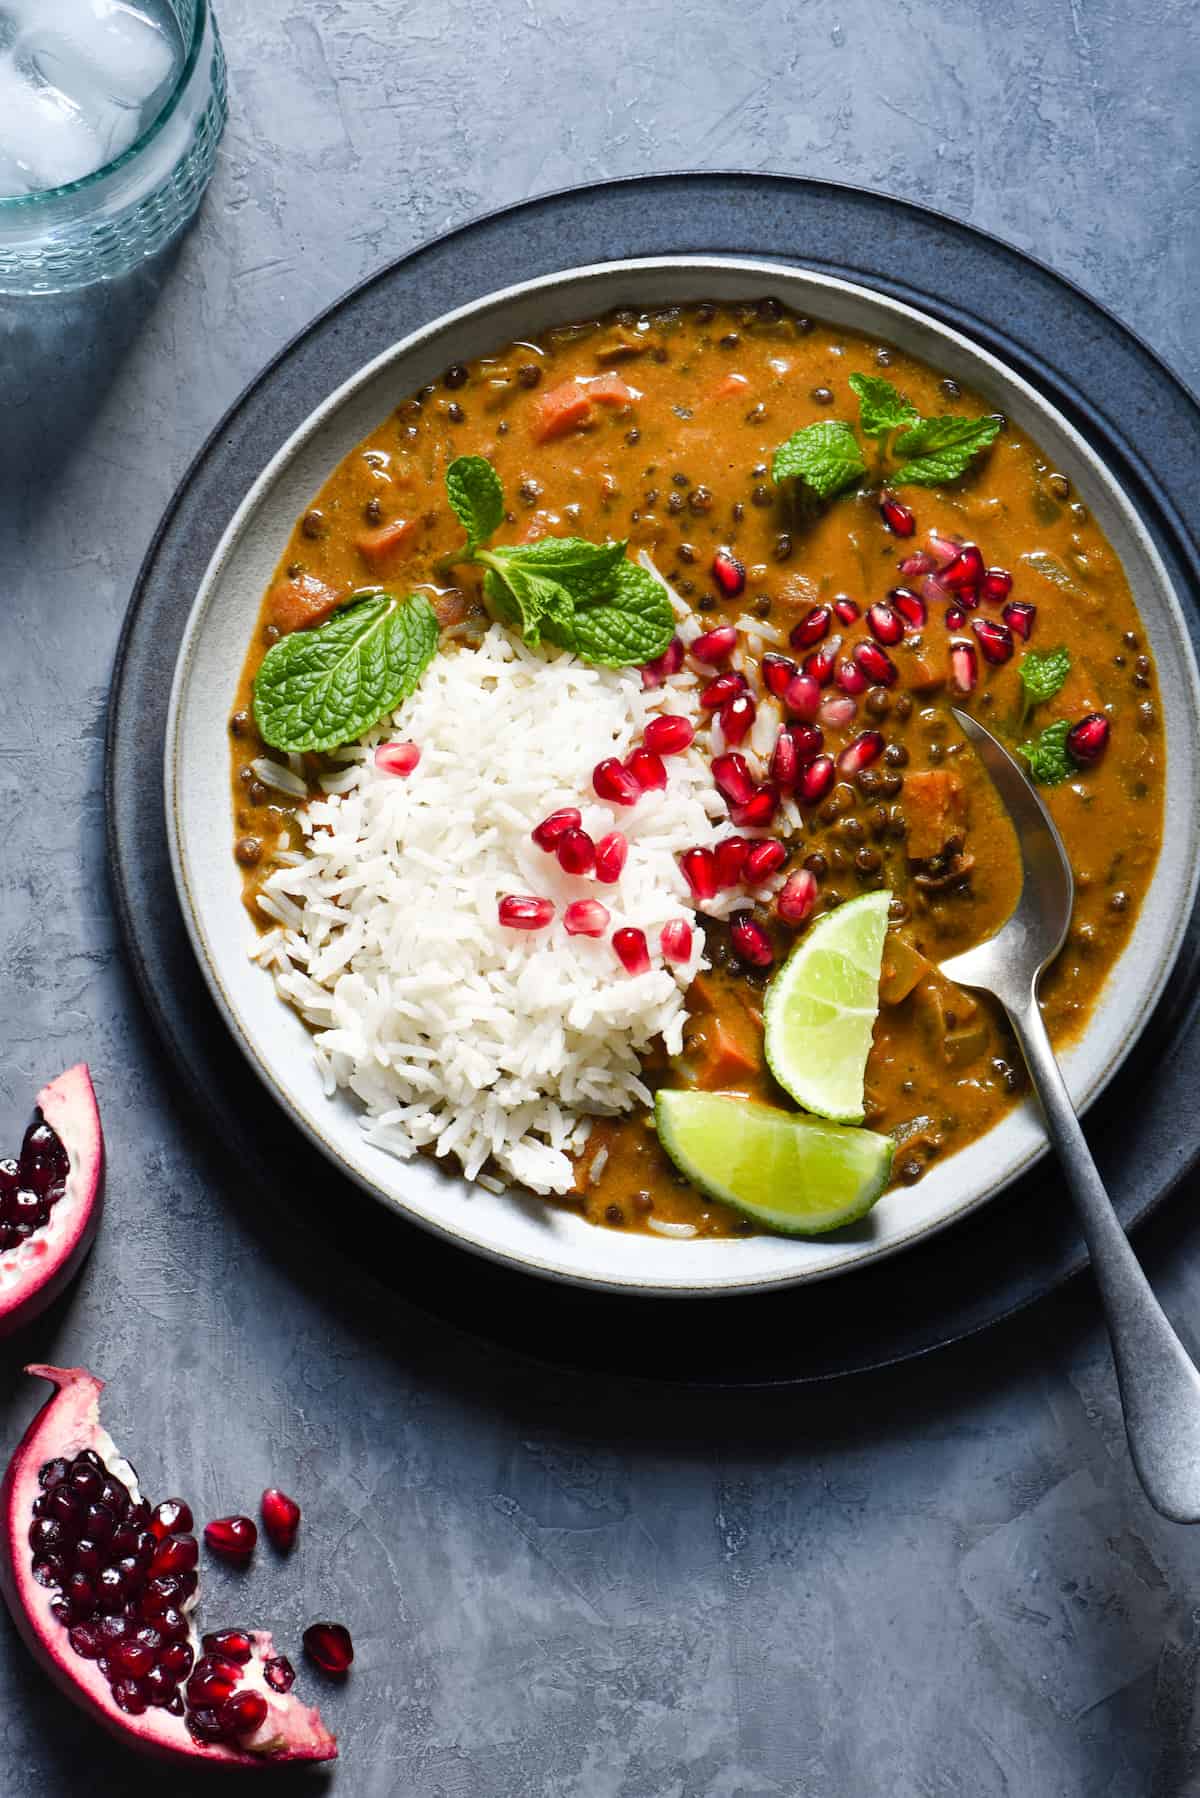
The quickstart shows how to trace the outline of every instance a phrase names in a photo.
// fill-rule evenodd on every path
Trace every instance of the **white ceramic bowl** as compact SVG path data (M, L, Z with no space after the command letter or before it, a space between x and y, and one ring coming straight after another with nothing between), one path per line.
M741 259L693 257L605 264L541 278L477 301L400 341L326 399L272 459L242 502L207 569L179 653L167 731L165 777L170 848L180 900L200 965L236 1042L259 1077L330 1160L387 1204L468 1248L546 1276L617 1289L692 1295L770 1288L825 1277L892 1253L992 1199L1045 1150L1043 1133L1032 1104L1009 1115L985 1137L932 1168L917 1187L888 1193L858 1230L811 1242L770 1237L684 1242L591 1227L576 1215L520 1194L493 1195L422 1157L402 1163L364 1142L354 1100L324 1097L303 1024L275 995L270 977L247 959L254 936L230 850L227 719L259 602L294 520L333 467L405 396L455 363L606 308L774 294L795 309L886 340L978 390L1034 437L1071 481L1123 561L1157 660L1167 740L1166 830L1158 868L1129 945L1113 970L1086 1031L1065 1059L1065 1072L1078 1109L1094 1101L1134 1043L1171 972L1194 895L1200 855L1200 687L1185 625L1164 568L1134 508L1078 433L1026 383L968 340L902 304L836 278Z

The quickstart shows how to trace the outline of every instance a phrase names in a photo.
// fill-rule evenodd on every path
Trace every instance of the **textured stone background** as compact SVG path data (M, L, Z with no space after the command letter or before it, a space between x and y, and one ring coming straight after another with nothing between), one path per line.
M104 1102L112 1165L108 1226L80 1285L2 1359L0 1441L13 1442L34 1403L19 1358L85 1359L112 1380L111 1417L153 1490L185 1489L209 1514L247 1504L270 1477L304 1494L311 1526L287 1573L261 1555L244 1598L231 1574L209 1579L208 1619L270 1621L288 1641L314 1613L347 1618L360 1654L350 1685L327 1699L345 1756L326 1786L346 1798L1177 1798L1200 1792L1195 1693L1200 1637L1200 1537L1155 1519L1131 1479L1104 1339L1085 1289L980 1342L910 1369L813 1394L731 1401L604 1390L370 1314L319 1267L284 1272L253 1221L254 1194L218 1180L165 1072L121 962L103 874L100 774L105 684L133 573L174 484L211 425L267 357L345 287L409 246L490 206L588 178L682 166L778 169L861 182L944 208L1027 246L1109 303L1194 383L1200 370L1200 260L1195 220L1200 39L1187 0L850 0L683 8L655 0L598 14L574 0L446 6L437 0L219 0L232 78L232 118L205 211L151 306L119 316L98 301L0 311L0 1122L13 1143L37 1083L80 1054L92 1061ZM0 1623L0 1758L4 1794L190 1792L187 1782L131 1761L49 1691L6 1622ZM1141 1242L1166 1302L1194 1339L1200 1308L1200 1232L1177 1205Z

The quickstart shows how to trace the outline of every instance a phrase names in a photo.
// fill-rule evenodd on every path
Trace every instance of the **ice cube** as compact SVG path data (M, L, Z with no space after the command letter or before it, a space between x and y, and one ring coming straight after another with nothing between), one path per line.
M70 183L96 170L104 160L98 136L73 101L53 85L35 84L10 55L0 55L0 156L15 161L29 188L42 189Z
M174 24L124 0L41 0L35 17L22 32L20 52L29 57L44 79L71 95L87 113L91 96L98 92L123 105L141 108L171 79L180 48Z

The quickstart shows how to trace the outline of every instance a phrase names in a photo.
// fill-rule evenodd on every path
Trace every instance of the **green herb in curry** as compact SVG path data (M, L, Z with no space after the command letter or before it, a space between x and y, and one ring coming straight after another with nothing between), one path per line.
M1069 720L1059 720L1046 727L1036 739L1019 746L1018 753L1028 761L1030 778L1037 784L1052 786L1062 784L1076 773L1076 765L1070 756L1065 743L1072 727Z
M1046 652L1029 651L1022 658L1018 671L1022 687L1022 707L1019 725L1024 725L1033 707L1054 697L1062 688L1070 672L1071 658L1066 646L1061 646Z
M939 486L960 478L978 455L992 444L1000 429L999 417L946 415L924 418L891 383L880 377L854 373L848 381L859 402L859 432L875 441L877 484ZM828 499L862 479L868 466L853 426L842 419L816 422L797 432L776 450L771 471L776 484L794 480L803 492L818 500Z

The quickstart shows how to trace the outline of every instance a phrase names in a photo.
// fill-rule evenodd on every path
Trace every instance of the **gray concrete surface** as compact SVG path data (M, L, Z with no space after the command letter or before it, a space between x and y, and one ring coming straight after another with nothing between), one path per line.
M612 1391L514 1365L436 1332L397 1331L321 1281L286 1279L247 1220L254 1194L219 1185L169 1082L121 961L102 868L101 737L107 675L132 576L171 488L212 423L266 358L344 287L421 239L490 206L582 179L660 168L737 166L830 175L935 204L1028 247L1109 303L1192 381L1200 374L1198 26L1186 0L894 0L591 9L574 0L445 6L425 0L218 0L232 76L232 119L203 216L145 312L117 321L86 301L62 310L49 347L26 310L0 302L0 1132L14 1142L37 1083L80 1054L92 1061L104 1099L112 1166L108 1228L74 1294L2 1357L0 1441L13 1442L34 1402L19 1359L87 1360L112 1381L112 1419L151 1487L189 1491L209 1513L246 1504L269 1478L303 1493L311 1525L287 1570L263 1557L251 1579L253 1615L289 1639L316 1613L346 1618L359 1644L353 1679L326 1703L345 1755L325 1789L352 1798L1179 1798L1199 1792L1200 1539L1151 1515L1129 1471L1105 1343L1086 1290L999 1334L911 1369L819 1393L731 1402ZM6 1795L184 1793L194 1787L128 1758L50 1692L6 1622L0 1624L0 1782ZM1200 1311L1200 1230L1179 1206L1143 1242L1165 1300L1194 1342ZM234 1575L212 1577L207 1618L240 1621L250 1605Z

